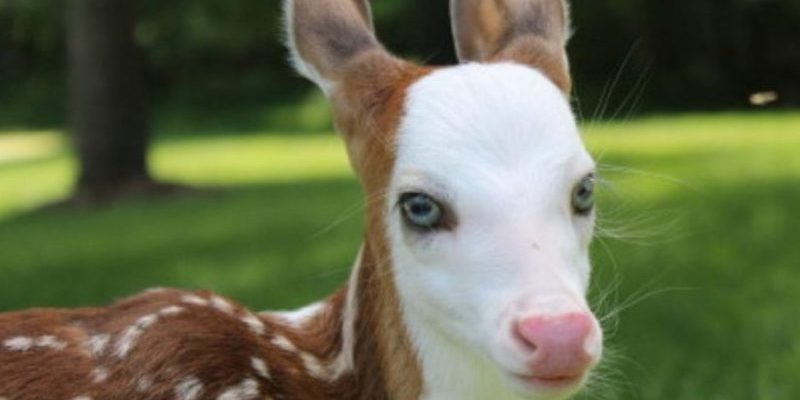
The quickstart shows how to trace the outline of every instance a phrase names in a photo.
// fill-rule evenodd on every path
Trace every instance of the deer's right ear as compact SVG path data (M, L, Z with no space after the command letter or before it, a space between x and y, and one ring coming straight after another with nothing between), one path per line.
M340 79L356 67L353 62L358 57L369 52L386 52L375 37L371 17L371 11L367 0L285 0L284 7L288 46L293 64L298 72L315 83L328 95Z

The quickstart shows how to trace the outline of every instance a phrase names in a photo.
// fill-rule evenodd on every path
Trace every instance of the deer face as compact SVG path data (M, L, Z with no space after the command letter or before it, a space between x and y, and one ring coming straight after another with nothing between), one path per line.
M600 358L601 332L584 299L590 274L588 248L593 231L592 186L594 163L581 143L572 113L562 93L546 77L531 68L510 64L472 64L436 71L409 87L405 114L397 135L397 156L385 207L397 284L412 331L424 335L439 335L450 339L461 350L492 361L507 385L521 393L566 393L579 387L589 369Z
M571 85L566 54L567 14L564 0L451 0L454 34L462 65L431 71L394 58L376 41L367 0L286 0L289 45L297 71L318 84L332 101L338 129L345 139L352 162L368 196L368 238L385 243L391 260L385 272L392 276L406 327L420 359L428 399L513 398L499 387L522 398L559 399L577 391L600 356L602 333L585 300L590 271L588 250L593 228L593 161L582 145L567 99Z

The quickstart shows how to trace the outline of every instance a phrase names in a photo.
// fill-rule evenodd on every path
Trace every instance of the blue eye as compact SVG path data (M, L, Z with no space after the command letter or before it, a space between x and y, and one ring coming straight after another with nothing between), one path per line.
M593 174L591 174L580 181L573 191L572 200L572 205L573 209L577 214L586 215L592 211L595 203L594 194L595 178Z
M441 227L443 216L443 211L441 205L431 197L425 194L419 193L407 193L400 196L400 204L404 219L411 227L426 229L435 229Z

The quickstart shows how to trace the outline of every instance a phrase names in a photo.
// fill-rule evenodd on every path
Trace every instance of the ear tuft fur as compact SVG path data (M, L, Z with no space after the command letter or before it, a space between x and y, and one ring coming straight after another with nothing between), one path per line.
M346 71L349 64L361 54L370 51L384 51L374 34L370 9L367 0L284 0L284 10L287 46L289 50L291 63L300 74L314 82L328 95L336 83Z

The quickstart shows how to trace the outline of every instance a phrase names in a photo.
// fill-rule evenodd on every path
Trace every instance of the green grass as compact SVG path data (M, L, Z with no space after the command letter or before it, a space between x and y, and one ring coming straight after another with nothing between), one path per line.
M606 379L616 382L586 396L619 399L717 400L800 399L800 269L800 113L675 115L585 127L587 142L600 161L605 184L602 194L600 236L594 247L595 271L594 299L615 288L600 309L602 315L624 307L617 317L606 320L610 348ZM275 132L169 137L158 142L153 151L152 166L160 178L225 188L218 194L145 203L133 201L101 210L31 212L41 205L68 193L75 166L56 132L3 132L0 141L0 311L33 306L101 304L150 286L202 287L219 291L257 309L294 307L322 296L343 282L360 239L360 190L349 174L343 148L334 135L283 135Z

